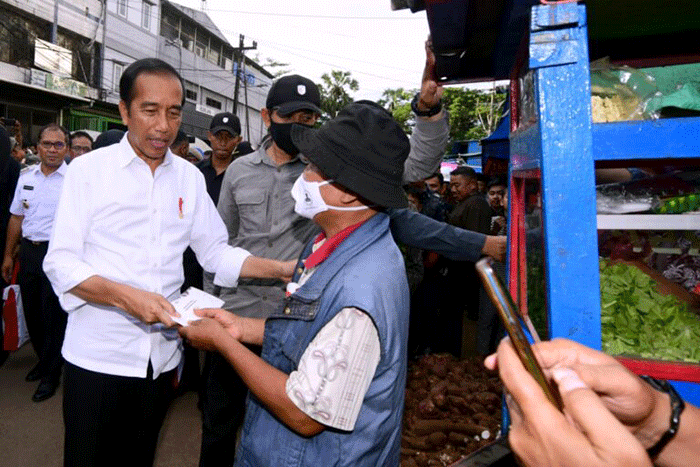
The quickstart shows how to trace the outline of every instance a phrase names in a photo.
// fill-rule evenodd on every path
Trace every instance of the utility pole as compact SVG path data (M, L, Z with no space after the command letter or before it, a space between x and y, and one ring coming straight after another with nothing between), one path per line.
M257 48L257 42L253 40L253 45L250 47L244 47L244 35L240 34L239 37L239 47L233 51L236 55L237 61L235 83L234 99L233 108L233 114L236 116L239 97L240 80L241 76L242 66L245 60L245 50L252 50Z
M52 25L51 36L51 41L53 44L57 44L57 27L58 21L59 7L58 0L54 0L54 20Z

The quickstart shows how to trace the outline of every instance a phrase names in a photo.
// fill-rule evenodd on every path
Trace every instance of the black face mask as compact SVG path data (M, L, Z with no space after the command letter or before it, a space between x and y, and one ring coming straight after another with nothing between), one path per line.
M271 120L270 133L272 139L278 147L291 156L296 156L300 151L294 144L291 138L291 128L294 123L277 123Z

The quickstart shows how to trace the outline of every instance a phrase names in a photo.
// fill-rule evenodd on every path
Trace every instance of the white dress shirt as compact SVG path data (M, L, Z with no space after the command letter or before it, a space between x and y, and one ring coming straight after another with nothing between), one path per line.
M148 165L136 155L125 136L120 143L93 151L72 161L67 171L47 255L44 261L44 269L64 309L69 313L62 353L68 362L90 371L130 377L146 377L149 359L153 365L153 377L176 367L181 358L181 342L175 329L168 329L160 324L148 325L120 309L86 302L68 291L94 275L162 295L170 300L178 297L183 278L182 253L190 245L204 269L216 273L215 281L229 288L236 285L241 267L249 252L227 245L228 233L207 192L203 176L195 166L169 152L153 174Z
M41 163L24 169L20 174L10 209L11 214L24 217L22 221L22 236L33 241L48 241L50 236L63 181L67 169L67 165L64 161L56 170L47 176L41 170Z

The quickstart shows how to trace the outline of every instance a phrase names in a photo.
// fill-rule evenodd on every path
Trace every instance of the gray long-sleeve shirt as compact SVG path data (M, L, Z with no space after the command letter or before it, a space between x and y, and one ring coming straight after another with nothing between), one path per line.
M296 259L304 246L320 229L310 220L302 217L294 212L294 202L290 194L292 186L306 166L298 157L277 167L266 153L267 146L262 146L257 151L237 159L227 168L223 181L218 204L218 210L229 232L229 244L243 248L257 256L286 260ZM404 166L404 183L421 180L435 173L439 168L449 132L446 113L437 121L418 120L411 138L411 151ZM270 280L240 280L237 289L226 288L221 290L220 297L226 302L224 307L242 316L263 318L268 316L278 308L284 299L283 283ZM469 237L480 253L485 236Z

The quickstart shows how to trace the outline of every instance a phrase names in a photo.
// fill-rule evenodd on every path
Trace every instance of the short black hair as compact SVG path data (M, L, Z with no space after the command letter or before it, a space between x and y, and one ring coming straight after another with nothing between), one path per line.
M38 141L42 141L41 140L45 131L60 131L64 134L65 140L66 145L70 145L70 133L62 126L56 123L50 123L40 128L38 135Z
M461 166L452 171L450 175L453 176L464 176L465 178L474 179L478 179L476 171L472 168L467 166Z
M90 140L91 146L94 144L94 140L90 134L84 131L80 130L73 132L70 136L70 146L72 146L73 140L74 138L83 137L84 137Z
M431 175L425 178L427 179L425 180L437 177L440 183L440 184L444 183L444 177L442 173L440 172L436 172Z
M180 130L178 130L178 132L176 136L174 141L172 142L171 147L179 144L186 141L189 143L189 136L184 131Z
M487 185L487 189L493 186L503 186L507 187L508 185L504 176L495 176L490 179Z
M424 192L424 190L422 190L414 185L410 184L408 184L403 186L403 188L407 195L412 195L418 198L419 199L421 199Z
M183 79L174 67L162 60L155 58L146 58L135 61L124 70L120 79L119 86L120 98L126 105L128 110L134 97L134 85L139 75L144 74L160 74L171 75L177 78L181 84L182 94L182 100L181 105L184 105L185 99L185 88Z

